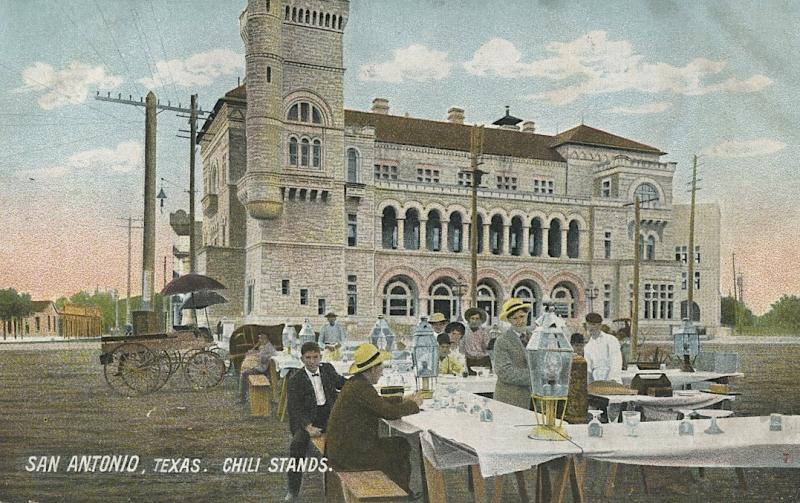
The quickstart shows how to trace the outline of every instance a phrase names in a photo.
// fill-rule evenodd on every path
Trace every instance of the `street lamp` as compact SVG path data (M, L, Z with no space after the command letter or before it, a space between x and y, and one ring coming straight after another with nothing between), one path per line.
M594 312L593 306L593 302L599 295L599 290L595 284L590 280L585 290L585 294L589 302L589 312Z
M383 315L379 315L377 320L370 334L370 340L372 344L382 351L392 351L393 349L395 336L391 330Z

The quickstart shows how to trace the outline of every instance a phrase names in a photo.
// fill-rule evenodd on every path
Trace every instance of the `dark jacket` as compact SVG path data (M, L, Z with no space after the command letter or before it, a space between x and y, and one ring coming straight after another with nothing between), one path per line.
M332 411L328 423L326 446L327 455L332 466L341 470L381 469L385 471L403 461L402 454L397 451L399 445L406 444L405 439L391 438L379 438L379 419L395 419L420 412L417 404L410 400L400 401L380 396L376 390L363 375L358 374L349 379L342 390ZM396 441L402 439L402 444Z
M287 409L289 416L290 433L294 434L298 429L303 428L314 422L317 409L316 397L312 383L304 367L294 373L289 380L287 394ZM326 399L326 404L332 408L337 398L337 390L341 389L345 382L345 378L338 374L330 363L320 363L319 371Z

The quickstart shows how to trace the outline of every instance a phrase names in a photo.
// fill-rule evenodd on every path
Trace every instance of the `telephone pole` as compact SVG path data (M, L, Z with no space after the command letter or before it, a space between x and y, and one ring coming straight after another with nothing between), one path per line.
M190 125L190 165L189 212L190 220L189 253L190 273L194 273L196 269L195 253L196 249L195 236L195 154L197 122L197 94L192 94L190 101L190 117L189 121Z
M641 242L640 227L640 201L638 196L635 196L635 224L634 235L635 233L634 248L633 289L633 301L631 317L631 359L636 358L638 361L638 326L639 304L639 294Z
M733 288L734 298L734 321L733 334L738 327L739 309L739 299L737 289L738 284L737 280L735 262L735 252L732 255Z
M687 316L690 322L694 322L694 284L695 268L694 233L695 211L697 172L697 155L693 155L693 165L691 187L691 200L690 209L689 232L689 241L687 254L688 268L688 283Z
M483 149L484 131L483 126L474 126L471 129L470 143L471 171L471 219L470 236L471 258L471 280L470 307L477 307L477 262L478 232L482 232L482 229L478 229L477 194L478 187L485 172L479 169L481 155ZM484 242L484 246L488 245Z
M128 237L127 273L127 285L126 308L126 312L125 321L126 325L131 324L131 308L130 304L131 292L131 261L132 239L132 228L140 229L143 227L133 227L132 224L133 220L140 221L142 219L134 219L131 217L126 218L120 218L119 220L127 221Z

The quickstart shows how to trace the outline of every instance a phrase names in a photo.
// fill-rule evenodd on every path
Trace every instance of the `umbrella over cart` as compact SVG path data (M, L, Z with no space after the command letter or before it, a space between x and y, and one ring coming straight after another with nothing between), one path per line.
M226 298L215 291L224 290L228 287L211 277L195 273L188 273L173 280L164 287L161 292L162 295L190 294L189 297L185 300L181 306L181 310L186 309L191 309L195 310L195 320L196 318L196 309L227 302ZM207 324L208 322L208 316L206 311Z

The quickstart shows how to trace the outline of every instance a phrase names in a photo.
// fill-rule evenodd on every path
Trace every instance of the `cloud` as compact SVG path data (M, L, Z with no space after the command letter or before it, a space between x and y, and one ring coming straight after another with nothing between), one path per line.
M375 81L399 83L405 80L422 81L441 80L449 76L452 67L451 63L447 61L448 53L428 48L418 44L413 44L405 48L395 49L391 60L381 63L372 63L360 66L359 79L363 81Z
M231 75L244 68L244 56L230 49L219 48L191 55L184 59L160 60L155 65L156 70L154 75L140 79L137 81L149 89L154 89L173 84L183 87L189 87L204 86L212 83L215 78L222 75Z
M550 42L545 47L549 57L528 62L523 61L521 52L508 40L494 38L483 44L463 66L471 74L481 76L492 75L504 78L541 78L554 81L569 79L578 81L572 84L523 97L532 100L545 100L557 105L569 104L585 95L611 93L632 90L648 93L665 93L689 95L702 95L721 92L756 92L772 84L770 78L759 74L742 81L734 77L710 83L708 79L723 71L728 63L704 58L696 58L683 66L675 66L661 62L650 63L645 61L643 56L635 52L631 43L625 40L610 40L606 31L592 31L570 42Z
M653 102L631 107L615 107L608 110L609 113L613 113L627 115L639 115L659 113L663 112L670 108L671 104L668 102Z
M762 156L772 154L784 149L788 146L781 141L765 138L759 138L751 140L732 140L724 141L712 146L703 149L702 154L710 157L727 158L738 158Z
M73 173L89 171L98 171L93 175L100 175L111 171L125 173L143 167L144 161L144 146L139 142L129 141L120 143L115 147L103 147L81 151L71 155L61 163L29 170L20 171L20 175L24 177L45 178L59 178Z
M23 86L12 92L23 93L31 92L41 94L36 101L42 109L49 110L71 104L80 104L86 102L89 93L96 88L113 89L119 86L123 81L122 77L108 74L102 65L94 66L77 61L72 61L63 70L57 70L51 65L40 62L36 62L22 71Z

